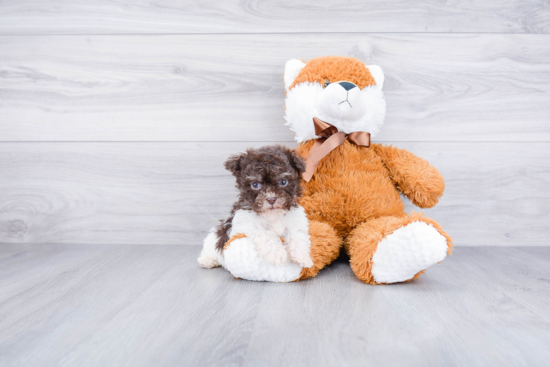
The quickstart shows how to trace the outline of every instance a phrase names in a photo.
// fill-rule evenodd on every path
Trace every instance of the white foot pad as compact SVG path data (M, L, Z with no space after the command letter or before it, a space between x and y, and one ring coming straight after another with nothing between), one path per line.
M377 249L372 258L373 263L372 272L375 281L381 283L391 283L402 282L410 279L419 272L441 261L445 258L447 249L448 248L446 238L439 233L434 227L422 221L418 221L409 224L396 230L381 241L379 243Z

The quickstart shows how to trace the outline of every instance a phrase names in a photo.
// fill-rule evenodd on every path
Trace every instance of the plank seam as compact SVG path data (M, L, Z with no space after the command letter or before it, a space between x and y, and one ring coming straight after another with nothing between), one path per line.
M374 35L378 34L382 35L386 34L419 35L502 35L532 35L549 36L550 33L514 32L515 33L503 32L260 32L258 33L79 33L65 34L61 33L45 34L37 34L33 33L27 34L0 34L0 37L53 37L66 36L209 36L232 35L304 35L315 34L319 35L324 34L350 34L363 35L361 34Z

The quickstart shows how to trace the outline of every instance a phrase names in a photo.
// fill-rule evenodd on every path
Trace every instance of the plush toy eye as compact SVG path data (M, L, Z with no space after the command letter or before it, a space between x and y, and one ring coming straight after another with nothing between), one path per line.
M331 81L326 80L325 79L324 86L325 88L332 83L329 82Z
M280 186L283 187L287 185L288 183L288 181L283 179L283 180L280 181Z
M261 184L257 182L253 182L251 185L251 187L255 190L256 190L260 189L262 185Z

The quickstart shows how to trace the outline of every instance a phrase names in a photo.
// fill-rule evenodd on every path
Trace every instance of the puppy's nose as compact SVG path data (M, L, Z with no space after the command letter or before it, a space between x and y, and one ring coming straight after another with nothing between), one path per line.
M339 84L347 91L348 91L356 87L356 85L350 82L340 82Z
M277 198L275 197L270 197L266 199L267 202L271 205L272 205L276 202Z

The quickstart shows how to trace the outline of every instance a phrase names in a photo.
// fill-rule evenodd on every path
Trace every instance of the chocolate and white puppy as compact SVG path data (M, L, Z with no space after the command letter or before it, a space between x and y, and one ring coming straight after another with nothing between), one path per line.
M308 231L308 221L304 211L297 201L302 192L300 181L305 168L305 162L296 152L283 146L276 145L253 149L249 149L244 153L232 156L225 162L225 167L236 177L236 186L240 192L238 200L232 207L230 216L211 232L205 240L199 263L202 267L211 268L221 265L225 267L223 252L232 241L237 239L251 242L257 254L266 264L279 265L289 260L303 267L311 267L313 263L310 256L310 243Z

